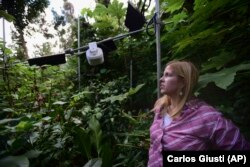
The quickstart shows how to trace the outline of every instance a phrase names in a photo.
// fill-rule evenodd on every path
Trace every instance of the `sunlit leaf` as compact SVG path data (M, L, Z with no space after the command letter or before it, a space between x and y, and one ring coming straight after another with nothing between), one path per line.
M63 105L67 103L68 102L59 101L57 101L52 104L57 105Z
M130 95L132 95L138 92L145 84L142 84L138 85L134 88L130 88L129 92L127 93Z
M16 129L21 131L26 130L28 130L33 127L33 124L30 122L26 121L23 121L19 122L19 123L16 127Z

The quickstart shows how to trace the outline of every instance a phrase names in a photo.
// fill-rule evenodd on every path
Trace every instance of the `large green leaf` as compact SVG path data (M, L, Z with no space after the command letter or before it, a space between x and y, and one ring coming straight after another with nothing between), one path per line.
M101 100L101 102L108 102L115 103L113 102L117 101L121 102L128 98L128 96L132 95L138 92L145 84L141 84L139 85L138 85L134 88L130 88L128 92L123 94L115 95L111 95L111 96Z
M81 13L83 16L87 16L92 17L93 15L93 11L92 13L91 9L87 8L83 8L81 11Z
M8 119L4 119L0 120L0 125L3 124L10 123L11 122L20 120L20 118L6 118Z
M93 116L90 120L89 123L89 127L93 133L93 135L91 136L97 150L98 156L100 155L101 151L101 147L102 133L101 129L100 124L97 119Z
M107 144L103 144L102 147L102 151L101 155L102 159L102 167L111 167L112 165L112 161L113 157L112 154L111 145L106 143Z
M109 102L113 103L117 101L121 102L121 101L125 100L128 96L128 95L126 92L125 94L115 95L111 95L111 96L101 100L101 102Z
M59 101L57 101L52 104L54 105L63 105L67 103L68 102Z
M10 22L13 21L15 21L15 17L14 17L11 15L7 13L2 10L0 10L0 17L2 17Z
M110 15L114 16L118 19L122 18L123 15L124 17L125 9L123 9L123 3L116 1L118 0L113 0L112 2L108 7L108 11Z
M75 141L78 146L78 147L83 154L88 158L86 159L91 159L91 142L90 137L88 131L83 129L84 128L76 127L75 128L75 132L76 130L75 137L76 140Z
M128 114L123 111L122 112L123 116L129 120L131 122L129 123L136 124L139 122L137 120L133 118L130 114Z
M167 20L168 23L172 23L174 24L169 24L165 26L165 29L169 32L170 32L174 31L178 24L182 22L186 22L186 18L189 16L186 14L187 13L183 11L183 12L175 14L175 15Z
M233 53L222 50L220 54L214 57L209 58L207 63L203 64L202 69L204 71L209 70L215 68L218 70L220 69L226 64L235 58L236 55Z
M19 131L23 131L31 129L33 126L33 124L31 122L27 121L23 121L19 122L19 123L16 127L17 130Z
M8 112L13 113L15 111L11 108L5 108L1 111L4 112Z
M195 11L200 9L201 7L205 6L208 2L208 0L195 0L194 5L194 9Z
M244 70L249 70L250 68L250 64L241 64L230 68L226 68L218 72L212 73L208 73L201 76L200 77L198 86L198 90L205 87L208 83L213 82L219 87L226 90L228 86L232 84L233 82L237 71Z
M177 10L179 10L182 6L184 2L184 0L167 0L166 3L167 1L166 10L171 13L172 13Z
M90 160L83 166L86 167L101 167L102 165L102 159L100 158L95 158Z
M29 161L27 157L26 156L22 156L23 155L19 156L9 156L2 159L0 159L0 166L3 167L17 167L15 166L22 167L29 167Z
M128 93L128 95L132 95L138 92L145 84L142 84L138 85L134 88L130 88L130 89Z
M189 46L192 46L197 45L201 42L200 41L205 39L209 37L215 33L216 31L216 29L212 28L208 29L207 29L196 34L192 36L188 36L174 45L174 48L176 48L176 51L177 53L182 51Z
M37 158L42 152L43 151L35 150L31 150L27 152L26 151L25 156L30 159L35 158Z

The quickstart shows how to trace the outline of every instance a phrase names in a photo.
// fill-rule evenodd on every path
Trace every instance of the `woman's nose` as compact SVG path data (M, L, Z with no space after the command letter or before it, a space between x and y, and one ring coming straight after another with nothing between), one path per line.
M162 82L163 78L162 76L160 79L160 82Z

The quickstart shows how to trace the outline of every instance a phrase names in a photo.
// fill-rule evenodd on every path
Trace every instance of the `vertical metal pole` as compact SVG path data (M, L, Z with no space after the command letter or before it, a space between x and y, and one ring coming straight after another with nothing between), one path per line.
M80 54L78 54L78 88L80 92L81 82L81 69L80 71L81 63ZM80 16L78 16L78 48L80 48ZM80 53L80 50L78 50L78 53Z
M131 57L130 64L130 88L133 88L133 61ZM132 106L133 98L134 97L130 98L130 108Z
M3 49L5 49L5 21L3 17Z
M5 21L3 17L3 51L2 49L3 55L4 68L3 71L3 79L5 82L6 78L6 74L7 70L6 72L7 68L6 70L7 64L7 58L5 54L5 45L6 43L5 39L6 41L5 36Z
M131 58L130 63L130 88L134 87L133 86L133 61Z
M161 66L161 53L160 36L160 9L159 0L155 0L155 5L156 21L156 42L157 58L157 96L159 99L160 95L160 84L159 80L160 82Z
M4 52L5 52L5 43L6 45L5 36L5 21L3 17L3 56L4 64L8 63L7 62L7 59Z

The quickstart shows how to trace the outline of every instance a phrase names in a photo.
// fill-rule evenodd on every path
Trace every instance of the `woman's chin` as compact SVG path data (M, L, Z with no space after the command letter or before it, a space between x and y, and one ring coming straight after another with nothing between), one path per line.
M160 93L163 95L167 93L163 90L160 90Z

